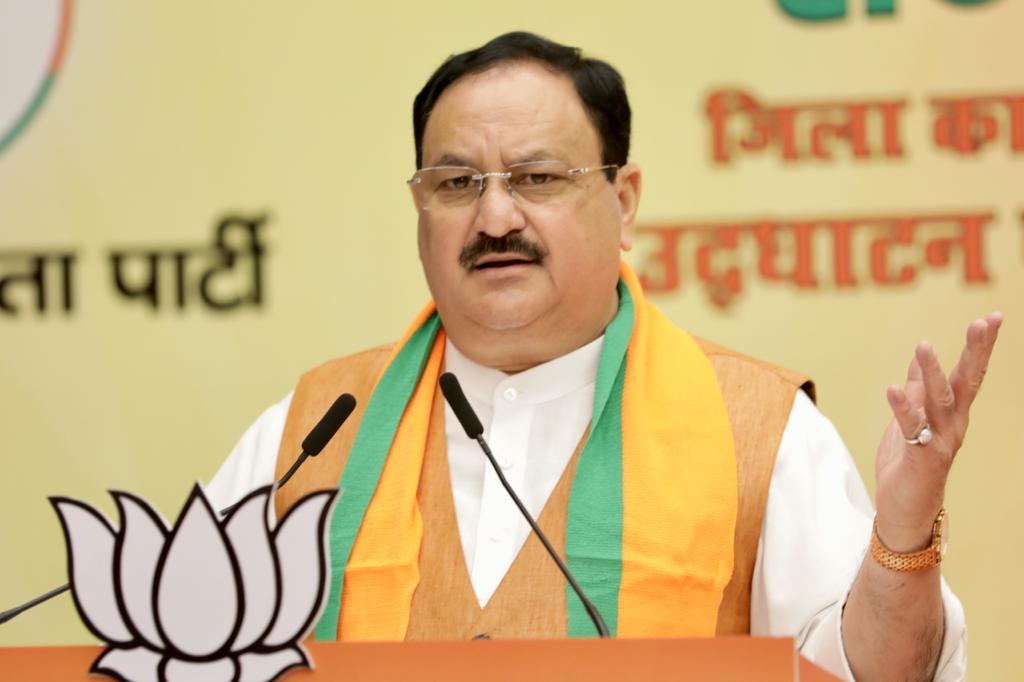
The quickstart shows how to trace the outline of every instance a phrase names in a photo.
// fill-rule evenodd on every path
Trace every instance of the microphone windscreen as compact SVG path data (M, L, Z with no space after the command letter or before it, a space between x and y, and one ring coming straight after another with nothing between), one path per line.
M351 394L345 393L338 398L302 442L302 451L311 456L315 456L324 448L355 408L356 400Z
M442 374L439 381L442 392L444 396L467 435L471 439L475 439L481 435L484 430L475 412L470 405L464 394L456 377L451 372Z

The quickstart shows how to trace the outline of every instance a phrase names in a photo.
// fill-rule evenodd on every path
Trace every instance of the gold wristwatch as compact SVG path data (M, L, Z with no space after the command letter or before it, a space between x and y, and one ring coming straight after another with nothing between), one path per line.
M932 534L932 541L929 547L919 551L910 553L897 553L887 548L880 540L877 530L877 518L873 526L870 548L871 555L877 563L890 570L901 572L912 572L932 567L940 563L946 554L949 533L948 520L948 515L943 507L939 512L933 525Z

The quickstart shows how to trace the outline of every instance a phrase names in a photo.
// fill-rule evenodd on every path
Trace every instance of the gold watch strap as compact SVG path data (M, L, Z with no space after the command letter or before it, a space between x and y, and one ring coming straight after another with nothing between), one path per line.
M938 565L942 559L942 554L940 550L940 530L945 510L941 509L933 525L932 540L930 546L920 551L909 553L900 553L892 551L883 544L878 535L877 528L877 519L873 524L870 552L874 560L885 568L899 572L912 572L929 568Z

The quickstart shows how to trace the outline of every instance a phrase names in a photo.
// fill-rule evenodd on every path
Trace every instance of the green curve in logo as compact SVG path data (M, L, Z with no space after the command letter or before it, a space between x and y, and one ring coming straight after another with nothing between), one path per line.
M61 21L56 46L46 75L26 109L9 130L0 136L0 153L1 155L24 130L41 107L53 85L62 62L69 32L72 4L72 0L62 0L62 6Z
M24 112L10 129L0 140L0 154L2 154L13 141L28 125L30 121L41 107L54 81L54 74L48 74L39 88L29 105Z

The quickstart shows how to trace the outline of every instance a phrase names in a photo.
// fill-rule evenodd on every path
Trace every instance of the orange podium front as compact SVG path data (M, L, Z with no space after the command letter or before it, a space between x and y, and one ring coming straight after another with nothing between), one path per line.
M690 681L741 682L820 682L838 679L798 656L791 638L724 637L720 638L650 639L498 640L459 642L359 643L306 643L316 670L293 670L280 678L287 681L352 680L363 682L404 680L491 681L504 680L558 681L587 678L591 682L677 679ZM0 648L0 679L22 682L96 680L87 671L103 649L93 646Z

